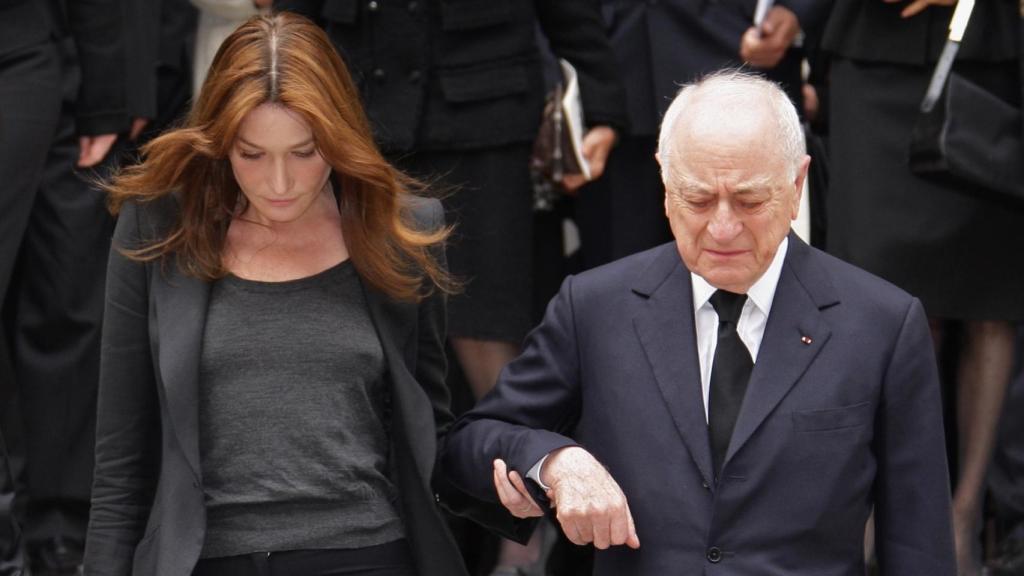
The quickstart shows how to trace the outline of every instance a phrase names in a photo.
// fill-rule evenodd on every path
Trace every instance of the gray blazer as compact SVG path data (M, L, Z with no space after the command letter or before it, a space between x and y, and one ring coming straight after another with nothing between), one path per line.
M117 247L131 247L160 236L175 219L178 201L171 197L144 204L126 204L119 219L109 263L99 391L95 475L85 557L85 573L91 576L184 576L192 573L204 542L205 514L199 451L197 397L199 362L210 284L182 274L171 262L138 263L123 256ZM467 573L443 519L432 484L437 439L452 421L445 381L445 298L439 293L417 304L398 302L367 286L365 290L369 311L380 337L392 391L392 463L408 540L421 575L451 576ZM410 211L424 226L437 228L443 221L443 212L437 200L416 200Z

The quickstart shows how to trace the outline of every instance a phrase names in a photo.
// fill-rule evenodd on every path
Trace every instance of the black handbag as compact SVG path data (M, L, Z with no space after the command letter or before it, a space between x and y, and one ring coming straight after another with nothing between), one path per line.
M1024 203L1024 146L1021 141L1024 127L1020 110L967 79L951 71L953 60L969 16L971 3L960 0L957 11L966 6L967 16L963 18L959 35L952 24L950 37L937 64L911 137L909 160L910 169L920 176L963 182L962 191L971 194L993 194ZM959 16L954 14L954 25Z

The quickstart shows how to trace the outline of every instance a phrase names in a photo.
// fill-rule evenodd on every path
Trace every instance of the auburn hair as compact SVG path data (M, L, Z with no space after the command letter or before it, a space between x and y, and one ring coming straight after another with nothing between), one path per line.
M201 90L182 126L166 132L142 147L142 162L118 171L106 185L111 211L116 215L125 201L148 201L173 193L179 197L179 217L163 237L136 249L121 249L126 256L142 262L173 256L184 273L209 281L228 275L222 260L228 226L245 205L245 198L233 176L228 157L244 117L263 103L277 103L302 116L312 129L319 153L331 167L341 215L343 233L353 265L365 281L395 299L417 301L437 289L447 292L456 289L453 281L438 261L433 250L443 244L451 229L421 230L411 219L410 206L403 198L422 186L390 165L377 148L350 74L323 31L304 17L285 12L253 17L231 34L219 48Z

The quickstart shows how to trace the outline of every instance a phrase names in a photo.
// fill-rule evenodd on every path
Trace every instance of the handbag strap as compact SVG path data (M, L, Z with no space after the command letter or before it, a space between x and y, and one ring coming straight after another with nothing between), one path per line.
M921 112L930 113L941 96L950 75L953 63L960 46L974 7L975 0L958 0L949 27L949 34L935 68L920 108ZM1024 6L1024 0L1021 1Z

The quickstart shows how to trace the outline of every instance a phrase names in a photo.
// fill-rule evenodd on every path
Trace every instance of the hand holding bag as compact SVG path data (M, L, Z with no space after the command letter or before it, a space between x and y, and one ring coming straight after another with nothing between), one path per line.
M950 36L935 69L911 138L909 164L912 171L924 177L959 180L964 183L963 192L971 194L985 193L979 187L1015 201L1024 202L1024 147L1022 143L1023 124L1020 110L951 70L954 59L974 5L974 0L959 0L950 28Z

